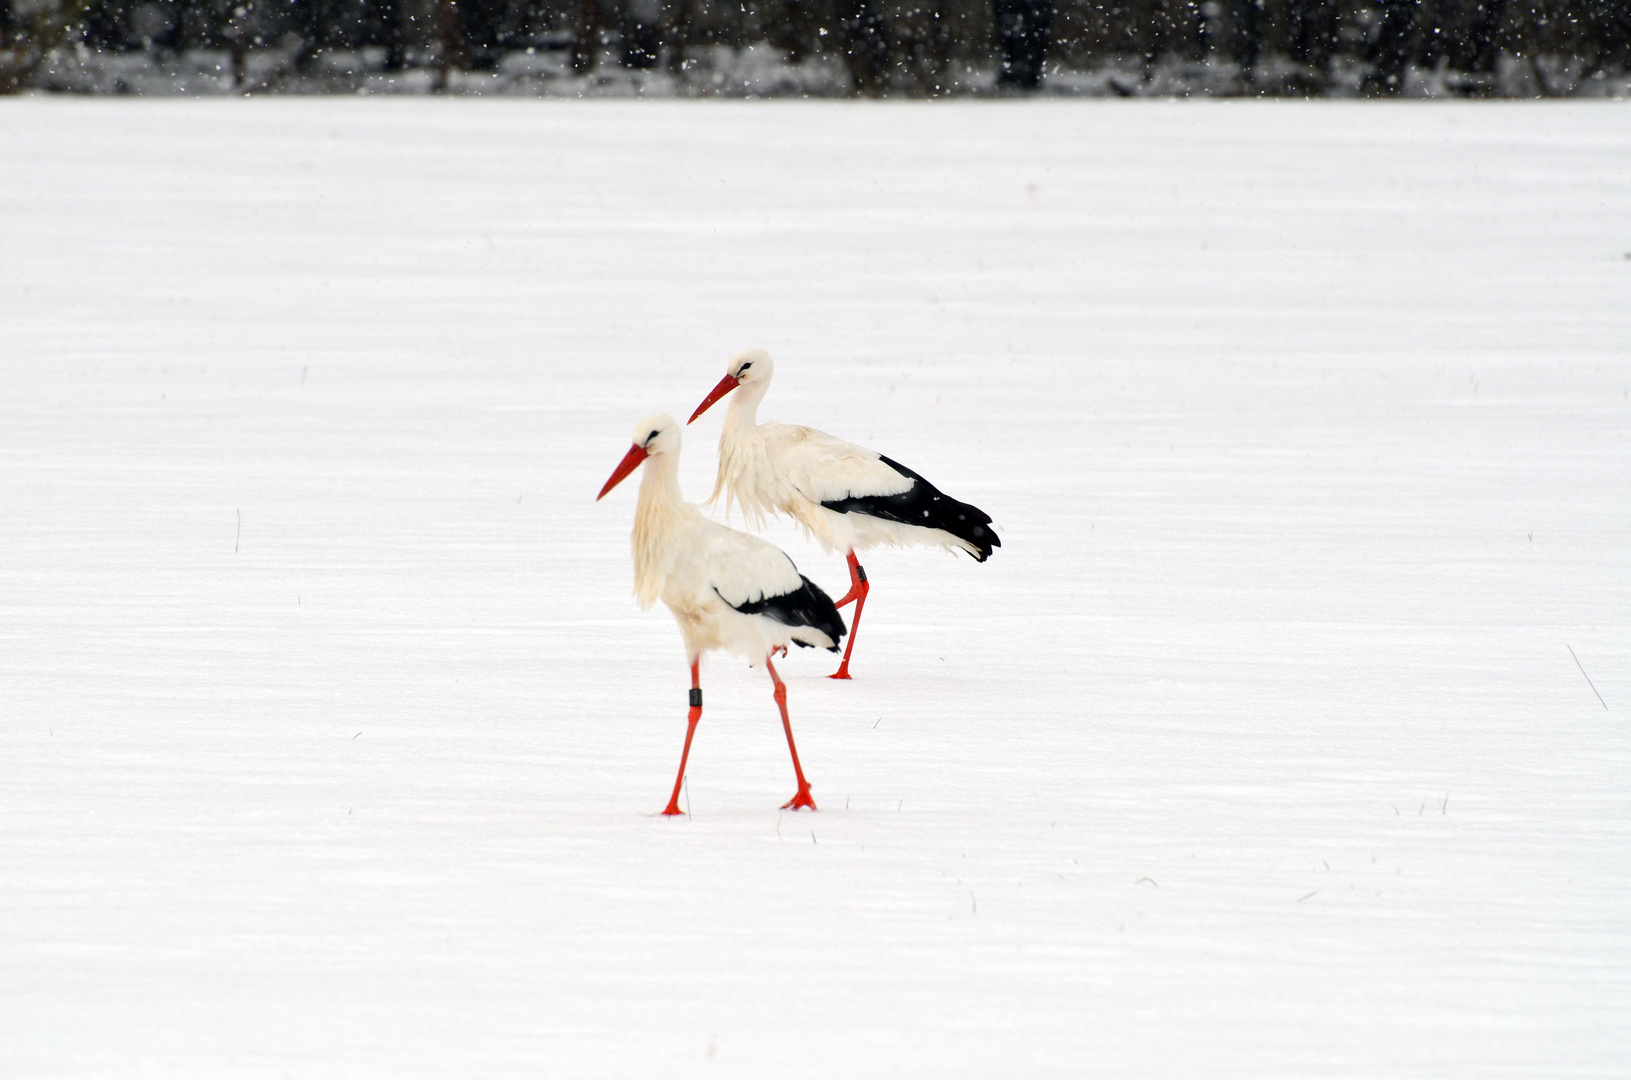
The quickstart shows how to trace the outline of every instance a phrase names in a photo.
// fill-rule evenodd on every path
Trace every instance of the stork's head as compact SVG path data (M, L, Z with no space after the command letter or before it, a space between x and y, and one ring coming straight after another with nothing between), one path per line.
M635 428L632 446L601 490L596 501L602 498L628 476L649 457L678 452L681 442L681 426L671 417L665 414L654 414L641 421Z
M760 349L747 349L738 353L731 358L727 366L727 373L697 408L687 423L693 422L712 405L739 386L749 386L767 384L773 372L773 363L768 353Z

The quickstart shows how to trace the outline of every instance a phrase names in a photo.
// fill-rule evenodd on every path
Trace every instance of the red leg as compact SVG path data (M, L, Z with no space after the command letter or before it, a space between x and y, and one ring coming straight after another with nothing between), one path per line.
M798 784L797 794L783 808L799 809L804 807L815 811L816 807L810 792L810 787L802 771L792 733L786 701L786 687L779 677L769 656L766 665L775 687L774 696L779 707Z
M846 680L852 679L849 673L849 662L854 646L865 601L870 589L864 569L860 565L853 549L847 556L852 578L852 584L850 590L835 606L841 607L853 600L856 606L849 630L849 640L839 668L830 678Z
M866 581L864 570L860 566L858 559L853 550L846 555L851 575L851 584L849 589L840 599L835 602L835 607L841 608L854 601L864 594Z
M682 757L673 792L669 804L662 813L669 816L678 815L683 813L678 804L690 748L696 728L702 714L701 695L699 676L700 657L691 664L692 684L688 717L688 727L682 752Z

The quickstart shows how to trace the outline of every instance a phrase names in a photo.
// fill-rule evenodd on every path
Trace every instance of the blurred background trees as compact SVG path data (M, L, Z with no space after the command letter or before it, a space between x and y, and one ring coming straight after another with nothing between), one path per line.
M1025 92L1076 73L1101 73L1100 89L1117 93L1334 94L1390 95L1408 90L1411 73L1431 73L1440 92L1479 95L1525 88L1536 95L1568 94L1588 79L1631 69L1631 0L0 0L0 92L28 87L41 67L65 56L143 55L157 60L210 49L226 57L233 83L248 89L271 86L286 73L349 66L387 72L426 68L443 87L453 72L495 71L515 56L558 56L562 75L584 77L606 67L671 74L682 82L698 58L720 48L772 50L782 63L824 62L841 75L840 93L930 95L961 91ZM249 59L273 54L278 62L252 80Z

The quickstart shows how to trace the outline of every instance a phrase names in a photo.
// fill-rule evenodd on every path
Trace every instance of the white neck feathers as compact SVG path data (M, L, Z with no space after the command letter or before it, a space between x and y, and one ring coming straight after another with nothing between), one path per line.
M722 428L715 488L708 502L716 502L723 493L727 520L734 505L740 505L747 522L762 529L766 519L775 512L775 501L764 487L772 474L765 442L756 419L756 411L767 387L763 382L743 389L728 411Z
M659 598L672 567L676 535L683 527L687 516L697 511L684 502L677 481L677 455L663 454L647 459L637 502L631 539L635 574L635 595L642 608L649 607Z

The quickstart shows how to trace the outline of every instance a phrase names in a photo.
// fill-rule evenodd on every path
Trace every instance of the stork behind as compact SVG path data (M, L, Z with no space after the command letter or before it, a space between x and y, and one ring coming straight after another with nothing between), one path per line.
M731 357L726 374L692 414L691 422L731 391L738 391L726 415L720 436L718 477L713 498L725 495L727 515L732 505L739 505L750 522L761 525L768 514L780 512L799 522L829 550L846 554L852 585L836 606L855 602L848 646L834 679L850 679L849 664L870 585L855 552L874 546L930 546L965 552L982 563L1001 545L990 516L974 506L947 496L918 473L876 452L807 427L757 421L757 409L768 390L774 370L770 356L762 350L750 349Z

